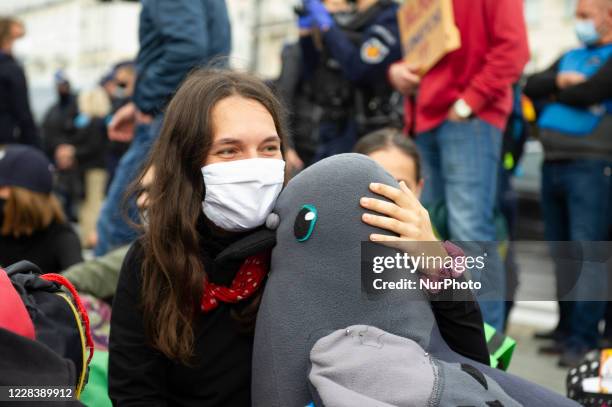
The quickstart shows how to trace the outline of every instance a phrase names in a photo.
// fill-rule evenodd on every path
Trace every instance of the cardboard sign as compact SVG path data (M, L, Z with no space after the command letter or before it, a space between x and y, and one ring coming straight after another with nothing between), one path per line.
M400 35L405 61L411 65L419 67L419 73L423 75L448 53L460 48L461 44L460 34L455 24L454 19L452 0L406 0L397 13L400 31Z

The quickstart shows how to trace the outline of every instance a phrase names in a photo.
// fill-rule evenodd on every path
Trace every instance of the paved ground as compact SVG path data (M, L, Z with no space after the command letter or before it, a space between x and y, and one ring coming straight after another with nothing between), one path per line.
M537 383L561 394L565 394L565 379L567 370L556 367L557 358L537 354L537 348L543 343L533 339L533 335L536 330L550 329L554 327L557 319L555 302L545 301L518 302L510 317L509 334L517 340L517 347L509 371L519 376ZM517 261L521 270L519 278L520 284L517 295L534 299L534 293L548 292L552 295L554 285L553 270L544 243L534 242L524 242L517 245Z
M509 371L523 378L539 384L561 394L565 395L565 381L567 370L556 367L557 358L553 357L538 355L537 348L541 343L532 339L536 327L525 325L513 324L508 333L517 340L517 347Z

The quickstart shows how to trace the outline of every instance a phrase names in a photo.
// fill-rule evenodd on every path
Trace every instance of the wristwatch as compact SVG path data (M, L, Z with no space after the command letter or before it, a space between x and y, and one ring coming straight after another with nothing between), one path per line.
M473 113L472 109L467 103L464 99L459 99L454 103L453 108L456 114L462 119L468 119Z

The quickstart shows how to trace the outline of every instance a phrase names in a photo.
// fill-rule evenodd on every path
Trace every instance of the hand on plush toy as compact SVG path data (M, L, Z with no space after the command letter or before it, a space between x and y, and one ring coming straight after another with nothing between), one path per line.
M384 216L363 213L362 220L369 225L387 230L400 236L376 234L370 235L370 240L403 250L409 249L419 256L422 252L426 256L439 256L444 259L448 254L440 241L435 236L428 212L422 205L406 184L402 181L399 189L387 185L376 183L369 184L371 191L392 201L388 202L383 200L363 197L360 202L363 208L379 213ZM426 274L438 274L441 270L421 270ZM417 242L422 244L409 245L405 242Z

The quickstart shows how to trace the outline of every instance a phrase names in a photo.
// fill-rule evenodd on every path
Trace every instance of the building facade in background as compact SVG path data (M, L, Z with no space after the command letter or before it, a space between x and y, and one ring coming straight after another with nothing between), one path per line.
M134 58L138 49L137 29L140 6L139 2L86 0L1 0L0 13L15 15L24 21L28 34L18 47L17 57L24 63L30 83L32 103L37 118L53 101L53 73L58 69L64 69L76 87L81 89L94 86L111 65L122 60ZM231 65L255 72L266 78L276 77L280 69L280 52L284 43L297 40L293 7L299 0L227 0L232 25L233 37ZM576 0L524 0L533 60L526 70L533 71L545 68L563 51L576 44L573 26L573 12Z
M0 13L15 15L23 21L26 27L27 36L16 44L15 56L24 64L29 82L32 104L35 115L39 120L46 109L55 99L53 75L59 68L64 70L75 88L86 88L94 86L113 64L122 60L134 58L138 48L137 33L139 4L130 2L101 3L93 0L1 0L0 5Z
M0 5L0 14L17 16L26 24L27 36L17 44L16 55L25 66L29 81L33 109L36 117L40 119L45 110L54 101L53 74L59 69L64 69L76 89L93 87L114 63L134 58L138 50L138 18L140 10L140 2L84 0L1 0ZM231 65L256 72L265 77L273 77L280 69L280 50L285 40L296 35L291 3L281 0L227 0L233 31L233 49ZM254 37L253 32L260 33Z
M525 8L531 54L531 60L526 69L529 73L543 70L553 63L564 52L578 45L574 28L574 15L577 0L525 0Z

